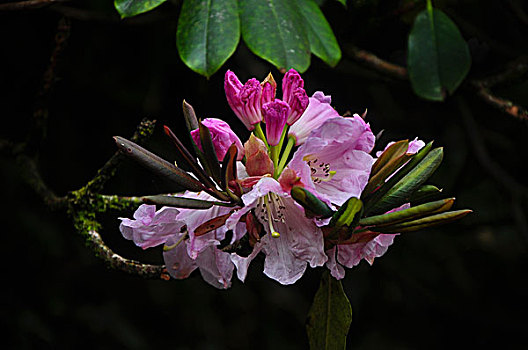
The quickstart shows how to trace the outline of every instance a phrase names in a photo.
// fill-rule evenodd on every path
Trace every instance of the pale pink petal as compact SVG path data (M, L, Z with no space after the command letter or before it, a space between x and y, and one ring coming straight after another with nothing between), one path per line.
M229 148L234 143L238 151L237 160L242 160L244 155L244 148L238 136L234 133L226 122L222 120L214 118L207 118L202 121L203 125L209 129L216 155L219 161L222 161ZM202 148L199 129L191 130L191 135L193 140L200 150L204 150Z
M243 283L247 275L249 265L258 254L262 250L263 244L262 242L258 242L254 247L250 255L246 257L239 256L238 254L234 253L231 254L231 260L236 267L237 271L237 276Z
M196 263L204 280L215 287L221 289L228 289L231 285L231 281L234 265L231 261L230 254L222 251L213 246L211 246L201 252L196 261Z
M187 278L197 267L197 263L192 259L191 259L187 253L186 242L184 241L175 247L171 249L164 251L163 254L164 261L168 272L170 276L176 279L182 279ZM166 247L170 247L176 243L182 237L175 235L168 239L165 245Z
M330 271L331 275L335 278L339 280L345 277L345 272L344 268L341 264L337 263L336 257L336 253L337 247L335 246L331 249L326 251L327 257L328 255L328 260L326 264L326 266Z

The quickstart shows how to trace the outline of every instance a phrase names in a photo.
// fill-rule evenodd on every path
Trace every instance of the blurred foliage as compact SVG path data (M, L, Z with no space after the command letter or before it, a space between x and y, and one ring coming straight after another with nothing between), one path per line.
M315 58L304 75L308 94L320 89L330 95L338 112L362 112L368 107L367 119L375 132L385 129L375 150L381 150L388 141L418 137L444 147L444 161L430 181L442 185L445 196L457 195L457 204L475 212L461 221L443 227L401 235L383 257L348 270L343 286L355 312L347 342L350 349L524 348L528 304L526 198L514 195L508 181L500 181L482 158L472 136L476 133L492 163L526 188L524 166L528 160L528 125L489 106L467 89L458 89L441 104L416 98L408 81L393 80L361 65L346 55L351 44L403 66L407 60L405 46L416 14L424 9L422 1L348 1L348 8L336 1L326 1L321 8L345 54L335 69ZM117 348L144 349L167 347L175 349L306 349L305 320L323 269L310 270L297 284L285 288L262 275L262 265L252 265L245 283L234 281L232 289L222 292L206 285L198 275L183 281L151 281L107 269L84 245L63 213L49 211L21 179L20 170L9 156L0 155L5 247L1 262L6 283L2 290L0 324L5 331L4 348L22 349ZM57 193L62 195L85 184L115 151L112 135L131 135L142 117L152 117L176 131L185 131L180 106L185 97L202 117L220 117L230 122L237 133L247 132L230 111L223 92L223 74L215 74L208 80L194 73L181 61L173 39L177 30L178 2L169 2L146 14L121 21L111 2L99 0L63 4L34 11L0 12L0 40L3 49L0 79L8 89L0 98L1 138L23 141L30 123L41 78L52 50L57 21L65 14L71 17L72 27L68 45L60 59L56 85L48 102L49 124L46 140L39 150L41 175ZM470 49L472 64L468 79L496 73L510 61L528 53L526 14L528 7L521 1L508 1L444 0L433 4L457 24ZM127 160L104 191L123 195L163 193L170 185ZM161 262L160 250L142 251L120 236L117 217L132 213L115 213L104 216L102 236L111 248L126 257L153 263ZM220 70L231 69L243 79L265 77L269 71L280 77L277 70L255 56L241 44ZM528 106L526 75L494 88L494 93ZM175 159L175 151L159 128L147 147L168 159ZM468 115L461 112L461 100L476 124L468 124Z

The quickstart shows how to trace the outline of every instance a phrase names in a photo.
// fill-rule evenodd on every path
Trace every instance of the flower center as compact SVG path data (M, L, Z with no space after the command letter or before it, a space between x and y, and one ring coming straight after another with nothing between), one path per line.
M311 171L311 178L314 183L320 183L324 181L329 181L337 172L329 169L331 168L330 163L319 160L315 155L310 155L303 157L303 161L304 159L310 167Z
M283 201L281 197L273 193L268 194L259 198L257 204L255 211L255 215L261 222L269 227L269 231L273 237L280 237L280 233L274 228L274 223L285 223L284 217L284 211L285 207Z

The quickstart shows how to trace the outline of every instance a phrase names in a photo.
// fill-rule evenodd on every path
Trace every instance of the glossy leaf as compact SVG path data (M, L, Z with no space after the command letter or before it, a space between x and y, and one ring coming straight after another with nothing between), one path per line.
M189 198L170 196L162 195L156 195L152 196L145 196L141 198L145 203L154 204L165 206L169 206L181 208L196 209L208 209L215 205L228 206L232 206L232 204L213 201L209 201Z
M332 277L326 269L323 274L319 288L315 295L314 300L309 312L306 326L311 350L324 350L345 349L346 345L346 339L352 319L352 309L349 301L343 289L341 282Z
M391 209L398 207L407 202L409 202L411 196L433 173L441 163L443 156L443 148L436 148L427 154L424 159L397 183L376 203L372 209L372 212L377 213L383 213Z
M277 68L286 70L292 68L302 73L310 66L310 44L303 25L303 19L297 7L293 1L273 0L240 0L242 37L250 50L258 56L274 64Z
M408 140L403 140L396 142L387 148L378 158L373 165L371 169L371 177L375 175L385 166L392 160L399 157L407 152L409 144Z
M360 225L365 226L376 226L375 231L379 225L391 225L408 220L412 220L433 214L449 210L454 203L454 197L442 200L436 201L420 205L406 209L390 213L364 218L359 221Z
M363 205L362 201L354 197L352 197L346 201L332 217L329 226L334 226L338 228L344 226L354 226L361 216L363 211Z
M146 150L133 142L121 137L117 136L114 139L120 151L153 172L165 178L186 189L197 192L204 190L204 186L195 179L190 176L184 171L156 155Z
M332 216L334 213L327 204L318 199L317 197L303 187L293 186L291 193L292 198L301 205L305 209L307 213L312 215L318 217L326 218Z
M410 156L410 160L395 173L383 184L371 195L366 194L366 192L363 192L362 197L365 207L365 213L368 214L371 209L391 188L414 168L418 164L423 160L427 154L431 151L433 142L430 142L422 148L419 152L415 154Z
M472 210L459 210L453 211L445 212L422 218L389 226L385 226L379 229L380 232L387 233L399 233L415 231L439 225L448 223L459 219L463 217L472 212Z
M330 26L317 4L312 0L294 0L300 11L300 13L303 18L302 22L308 38L311 52L332 67L338 64L341 58L341 50Z
M437 187L433 185L425 185L420 188L412 195L410 199L411 205L416 205L420 204L436 199L440 196L442 195L442 190Z
M207 77L216 72L233 53L238 45L240 37L240 25L237 2L236 0L184 0L178 21L177 36L177 46L180 57L185 64L194 71Z
M114 0L114 5L119 14L120 14L121 18L132 17L142 13L147 12L155 8L168 0Z
M445 98L445 90L452 94L461 83L469 71L471 63L471 59L468 46L462 37L456 25L441 11L433 8L429 0L428 7L416 17L415 21L408 40L408 64L409 76L413 90L419 96L426 99L440 101Z

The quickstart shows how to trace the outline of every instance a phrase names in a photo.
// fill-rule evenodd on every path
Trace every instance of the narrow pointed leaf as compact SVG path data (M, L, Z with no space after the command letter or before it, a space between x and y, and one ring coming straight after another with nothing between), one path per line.
M390 213L368 217L360 220L359 224L363 226L376 226L376 228L370 230L376 230L378 225L392 225L403 221L410 220L449 210L454 203L454 197L442 200L436 201L420 205L406 209Z
M154 204L165 206L169 206L181 208L196 209L208 209L215 205L228 206L232 206L232 204L220 202L212 201L201 200L189 198L171 196L161 195L156 195L152 196L145 196L141 198L145 203Z
M403 140L396 142L387 148L378 158L373 165L371 169L371 177L375 175L385 166L392 160L399 157L407 152L409 144L408 140Z
M379 231L385 233L397 233L408 232L420 230L426 228L435 226L447 223L457 220L463 217L472 212L472 210L458 210L456 211L449 211L418 219L393 225L380 227Z
M378 189L371 195L363 192L362 197L365 207L365 213L368 214L370 210L391 188L414 168L418 164L424 159L431 150L433 142L431 142L426 145L417 153L411 156L410 160L402 167L389 179Z
M121 18L132 17L142 13L147 12L155 8L168 0L147 0L149 1L141 0L114 0L114 5L119 14L120 14Z
M222 164L222 176L221 174L222 185L224 189L227 189L230 181L237 179L237 172L236 161L238 153L238 149L237 149L235 144L233 143L229 148L224 157Z
M210 132L208 128L199 121L199 127L200 139L204 155L205 155L205 160L208 166L211 176L217 183L221 183L220 178L221 171L219 161L217 157L216 153Z
M290 68L294 68L302 73L310 66L310 44L303 25L303 19L293 1L275 0L240 0L242 37L248 48L258 56L273 64L278 68L286 70Z
M315 295L314 300L309 312L306 327L311 350L324 350L345 349L346 345L346 339L352 319L352 309L349 301L343 289L341 282L332 277L326 269L323 274L319 288Z
M317 4L312 0L294 0L299 9L300 13L303 18L302 23L308 37L311 52L333 68L341 60L341 51L333 32L325 17Z
M429 153L424 159L396 184L376 203L372 209L372 213L383 213L389 210L397 207L409 201L412 194L431 176L441 163L443 156L443 148L436 148Z
M183 112L186 125L189 132L193 130L198 129L199 127L198 121L194 110L192 106L184 100L183 103Z
M156 155L146 150L133 142L121 137L117 136L113 138L121 152L133 159L151 171L160 175L185 189L198 192L204 190L204 186L195 179L190 176L184 171Z
M206 173L200 166L192 155L181 142L178 137L174 134L170 128L164 125L164 130L166 134L171 140L184 160L186 164L190 167L195 176L204 184L208 187L212 189L216 187L214 183Z
M411 205L418 205L439 198L442 194L442 190L437 187L433 185L424 185L417 190L410 198Z
M468 46L461 35L457 27L446 14L439 10L433 9L429 2L427 9L420 13L416 18L408 39L408 64L409 76L413 90L419 96L426 99L440 101L445 98L445 90L452 94L461 83L469 71L471 63L471 58Z
M239 43L240 35L240 24L237 0L184 0L178 22L177 35L177 46L180 57L185 64L194 71L204 76L209 77L217 71L234 52Z
M292 198L302 206L308 213L318 217L327 218L333 215L334 213L328 205L320 200L310 192L304 188L297 186L293 186L291 193Z

